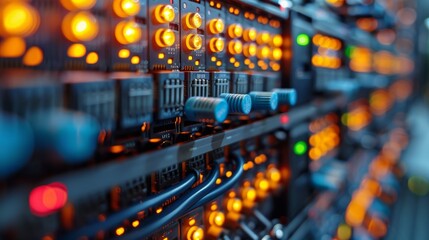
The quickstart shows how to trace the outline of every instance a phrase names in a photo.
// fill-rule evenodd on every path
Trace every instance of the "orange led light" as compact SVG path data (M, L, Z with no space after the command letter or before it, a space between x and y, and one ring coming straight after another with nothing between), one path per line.
M228 199L227 203L227 207L228 211L239 212L241 211L242 207L242 203L240 199L236 198L231 198L229 199Z
M249 42L251 41L255 41L257 37L257 32L255 28L249 28L244 31L243 36L244 40Z
M198 34L190 34L186 36L186 40L185 41L187 49L191 51L197 50L201 49L203 44L203 40L201 36Z
M241 25L239 24L233 24L228 27L228 34L230 37L231 38L237 38L241 37L243 33L243 29Z
M187 239L190 240L203 240L204 238L204 230L202 228L195 226L193 226L188 230L187 235Z
M247 187L243 188L242 193L242 197L244 200L253 201L256 199L257 194L255 189L254 188L249 186L250 187Z
M211 225L215 225L220 227L224 224L225 220L225 216L224 213L217 211L213 211L215 212L211 212L209 216L209 222Z
M79 12L72 12L66 15L62 23L62 30L65 37L69 40L73 42L84 41L90 41L94 39L98 35L99 29L98 21L95 16L90 13L85 11Z
M96 0L60 0L60 1L64 8L65 8L68 10L86 10L90 9L95 6Z
M216 53L217 52L221 52L223 51L225 47L225 43L224 39L220 38L212 38L209 43L209 47L211 51Z
M255 185L256 189L264 191L267 191L269 188L269 183L267 179L263 178L259 178L255 181Z
M22 56L25 52L26 48L26 45L25 40L19 37L9 37L11 38L7 38L0 42L0 57L9 58L14 58Z
M119 49L118 56L120 58L128 58L130 55L130 51L127 49L121 49L120 51Z
M190 218L188 222L189 226L191 226L195 225L196 221L194 218Z
M273 45L271 46L277 47L281 47L283 43L283 37L281 35L277 34L278 35L273 36L271 44Z
M169 23L175 20L175 12L173 6L169 5L158 5L155 9L154 15L157 22L160 23Z
M256 55L257 53L257 48L256 44L252 43L248 44L245 44L243 50L243 54L247 57L252 57Z
M155 34L155 40L156 44L160 47L170 47L174 45L175 41L175 34L172 30L163 28L162 28L158 30L157 31Z
M270 42L271 37L269 33L267 32L263 32L258 34L257 39L256 39L258 44L266 44Z
M120 236L124 234L125 233L125 229L122 227L118 227L120 228L117 228L115 232L117 236Z
M91 64L96 64L98 62L99 58L97 53L95 52L91 52L87 55L86 59L86 63Z
M135 64L139 64L140 62L140 57L137 56L133 56L130 61L131 61L131 63L135 65Z
M115 28L115 34L116 40L120 43L125 45L128 44L132 44L137 42L141 40L142 35L142 31L138 24L136 22L132 21L123 21L119 23L118 23Z
M113 9L116 15L123 18L131 16L134 16L138 14L140 10L140 0L114 0L113 5Z
M278 48L274 48L271 53L271 59L277 61L281 60L283 53L282 54L282 49Z
M263 47L259 47L257 51L257 57L260 59L267 59L271 54L271 49L267 46L261 46Z
M185 25L190 29L195 29L200 28L203 22L201 15L198 13L188 13L185 17Z
M36 66L41 64L43 60L44 56L42 49L41 49L38 47L30 47L25 54L23 58L23 64L27 66Z
M276 183L280 181L281 179L281 174L279 170L277 168L273 167L269 169L268 169L266 173L267 178L271 181Z
M140 222L137 220L136 220L132 222L132 226L135 228L139 226Z
M39 12L30 5L22 1L10 1L5 4L0 6L0 36L7 37L25 37L30 35L36 32L39 26L40 20Z
M70 45L67 51L67 55L72 58L78 58L83 57L86 53L86 47L82 44L77 43Z
M233 55L240 54L242 53L243 47L241 41L237 40L233 40L231 41L230 41L228 45L228 49L229 53Z
M213 34L218 34L223 32L225 27L224 23L222 19L214 19L210 20L208 27L210 33Z

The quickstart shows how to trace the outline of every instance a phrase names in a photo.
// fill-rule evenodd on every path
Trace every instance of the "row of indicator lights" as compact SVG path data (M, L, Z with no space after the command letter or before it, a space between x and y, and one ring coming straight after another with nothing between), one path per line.
M342 45L341 41L335 38L330 37L319 34L316 34L313 38L312 40L314 45L320 47L332 50L337 51L341 49Z
M323 130L317 133L312 135L309 140L309 142L311 146L309 153L309 155L310 159L315 161L320 159L320 158L324 156L337 146L340 142L339 131L338 125L333 124L323 129Z
M339 57L327 56L325 54L325 56L317 54L312 57L312 64L317 67L320 67L332 69L338 69L340 66L341 68L341 60Z
M350 129L354 131L358 131L367 126L370 122L372 118L372 116L368 106L362 105L358 106L347 113L345 113L341 116L341 120L342 124L346 126Z

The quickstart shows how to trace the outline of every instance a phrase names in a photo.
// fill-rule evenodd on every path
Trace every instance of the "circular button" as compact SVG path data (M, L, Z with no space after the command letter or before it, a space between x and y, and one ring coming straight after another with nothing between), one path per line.
M197 34L189 34L186 38L186 47L190 50L192 51L201 49L201 48L203 44L203 40L201 36Z
M209 46L211 51L216 53L219 52L223 51L225 47L225 43L224 39L220 38L212 38L210 41Z
M138 42L141 38L142 37L142 33L141 29L137 23L132 21L122 21L116 26L115 31L115 35L118 42L122 44L130 44Z
M248 44L245 44L244 47L243 52L246 57L252 57L256 55L257 53L257 48L256 44L252 43Z
M169 23L175 20L175 12L173 6L169 5L158 5L155 9L154 15L157 22L160 23Z
M232 40L234 41L230 41L228 45L228 49L229 53L233 55L240 54L242 53L243 47L241 41L237 40Z
M283 53L281 48L274 48L271 52L271 59L277 61L281 60L282 56Z
M276 34L272 39L272 46L277 47L281 47L283 43L283 38L280 34Z
M265 44L269 43L271 38L269 33L267 32L262 32L260 33L259 33L256 40L258 44Z
M243 36L244 40L249 42L251 41L255 41L257 37L257 32L255 28L250 28L245 30Z
M83 41L90 41L94 39L98 35L99 29L98 21L95 16L90 13L85 11L79 12L72 12L66 15L62 23L62 30L64 34L67 39L74 42Z
M175 34L172 30L163 28L158 30L157 31L155 35L155 40L156 44L160 47L170 47L174 45L175 41Z
M209 32L212 34L218 34L223 32L224 30L224 23L222 19L211 19L209 23Z
M202 23L202 18L200 14L198 13L188 13L185 18L185 22L186 26L190 29L196 29L200 27L201 27Z
M138 0L114 0L113 5L113 9L115 13L117 16L125 18L125 17L134 16L138 14L140 10L140 1ZM83 1L81 2L85 2L87 1Z
M266 59L271 55L271 51L269 47L267 46L261 46L263 47L259 47L257 51L257 57L260 59Z
M241 25L239 24L233 24L228 27L228 35L232 38L237 38L241 37L243 33L243 29Z

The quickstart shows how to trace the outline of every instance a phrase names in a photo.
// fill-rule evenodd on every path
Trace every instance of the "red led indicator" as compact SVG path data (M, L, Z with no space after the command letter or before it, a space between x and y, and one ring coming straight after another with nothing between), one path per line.
M65 185L61 183L55 182L57 183L52 183L47 185L43 185L35 188L30 192L29 200L29 204L31 212L35 215L40 216L45 216L50 214L56 211L61 208L66 204L67 200L67 189Z
M285 114L284 114L280 116L280 120L281 124L287 124L289 121L289 117Z

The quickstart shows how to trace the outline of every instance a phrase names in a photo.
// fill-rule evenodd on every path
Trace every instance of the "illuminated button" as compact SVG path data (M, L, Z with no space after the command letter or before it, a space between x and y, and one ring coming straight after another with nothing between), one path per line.
M257 195L256 190L252 187L245 187L244 189L243 187L242 193L242 197L244 200L253 201L256 199Z
M203 44L203 40L201 36L197 34L189 34L186 38L185 42L186 44L187 49L193 51L193 50L197 50L201 49L201 48Z
M242 201L240 199L236 198L231 198L227 200L227 210L229 211L236 212L240 212L242 208Z
M19 57L23 55L25 53L26 49L26 44L24 39L19 37L9 37L11 38L7 38L2 41L0 41L0 57L9 58Z
M43 60L44 56L42 49L39 47L34 46L29 48L23 57L23 64L27 66L36 66L41 64Z
M221 98L201 97L191 97L186 101L184 109L185 114L187 118L192 121L201 122L212 122L214 121L219 122L223 122L226 118L228 114L228 104L225 100Z
M243 47L241 41L237 40L232 40L234 41L230 41L228 45L228 49L229 53L233 55L240 54L242 53Z
M274 48L271 52L271 59L277 61L281 60L283 54L282 49L278 48Z
M224 39L220 38L212 38L209 43L210 50L215 53L223 51L225 47L225 43Z
M257 49L257 57L260 59L268 59L266 58L270 57L271 53L271 49L267 46L262 46Z
M174 45L175 41L175 34L172 30L168 29L158 29L155 35L155 41L159 47L170 47Z
M257 39L256 39L258 44L265 44L269 43L271 38L269 33L267 32L263 32L258 34Z
M28 36L34 33L39 27L40 19L38 12L30 5L24 2L18 1L11 1L1 7L0 12L0 36L8 37L11 36L23 37Z
M193 226L188 230L187 235L187 239L190 240L203 240L204 238L204 230L201 228L197 226Z
M172 22L175 18L175 12L173 6L169 5L160 5L155 8L155 10L154 15L157 22L160 23L168 23Z
M279 104L287 104L293 106L296 104L297 100L297 93L295 89L289 89L287 88L283 89L277 88L272 90L274 91L272 92L276 92L278 95Z
M239 94L225 93L221 93L220 97L226 100L229 106L229 112L232 113L238 113L249 114L251 110L252 104L251 97L247 94Z
M83 41L90 41L94 39L97 35L99 31L99 26L97 20L95 16L88 12L83 11L81 12L74 12L67 14L62 23L62 30L64 34L67 39L74 42Z
M257 48L256 44L252 43L248 44L246 44L244 45L243 54L247 57L252 57L256 55L257 53Z
M263 178L259 178L255 181L255 185L256 189L263 191L267 191L269 188L269 181L267 179Z
M243 36L244 40L249 42L250 41L255 41L257 37L257 32L255 28L249 28L244 31Z
M277 93L273 92L266 92L254 91L249 93L251 97L252 101L252 109L255 110L276 110L278 106L278 97Z
M217 211L213 211L215 212L211 212L209 216L209 222L211 225L215 225L220 227L224 224L225 220L225 216L224 213Z
M202 18L200 14L198 13L188 13L185 18L185 22L186 26L190 29L196 29L200 27L201 27L202 23Z
M231 38L237 38L241 37L243 33L243 29L241 25L239 24L233 24L228 27L228 33Z
M116 26L115 31L115 35L118 42L125 45L135 43L141 40L142 34L141 28L139 26L136 22L132 21L122 21Z
M280 181L281 179L281 174L279 170L277 168L273 167L274 168L269 168L266 173L267 178L271 181L276 183Z
M138 14L140 10L140 1L138 0L114 0L113 5L113 9L117 16L125 18L125 17L134 16Z
M83 10L87 10L91 8L95 5L96 1L97 0L61 0L61 3L66 9L71 10L75 10L79 9Z
M271 45L275 47L281 47L283 43L283 37L281 35L277 34L278 35L273 36L272 40Z
M86 53L86 47L82 44L77 43L70 45L70 46L67 51L67 55L72 58L78 58L83 57Z
M212 19L209 23L209 32L212 34L218 34L223 32L225 27L224 23L222 19Z

